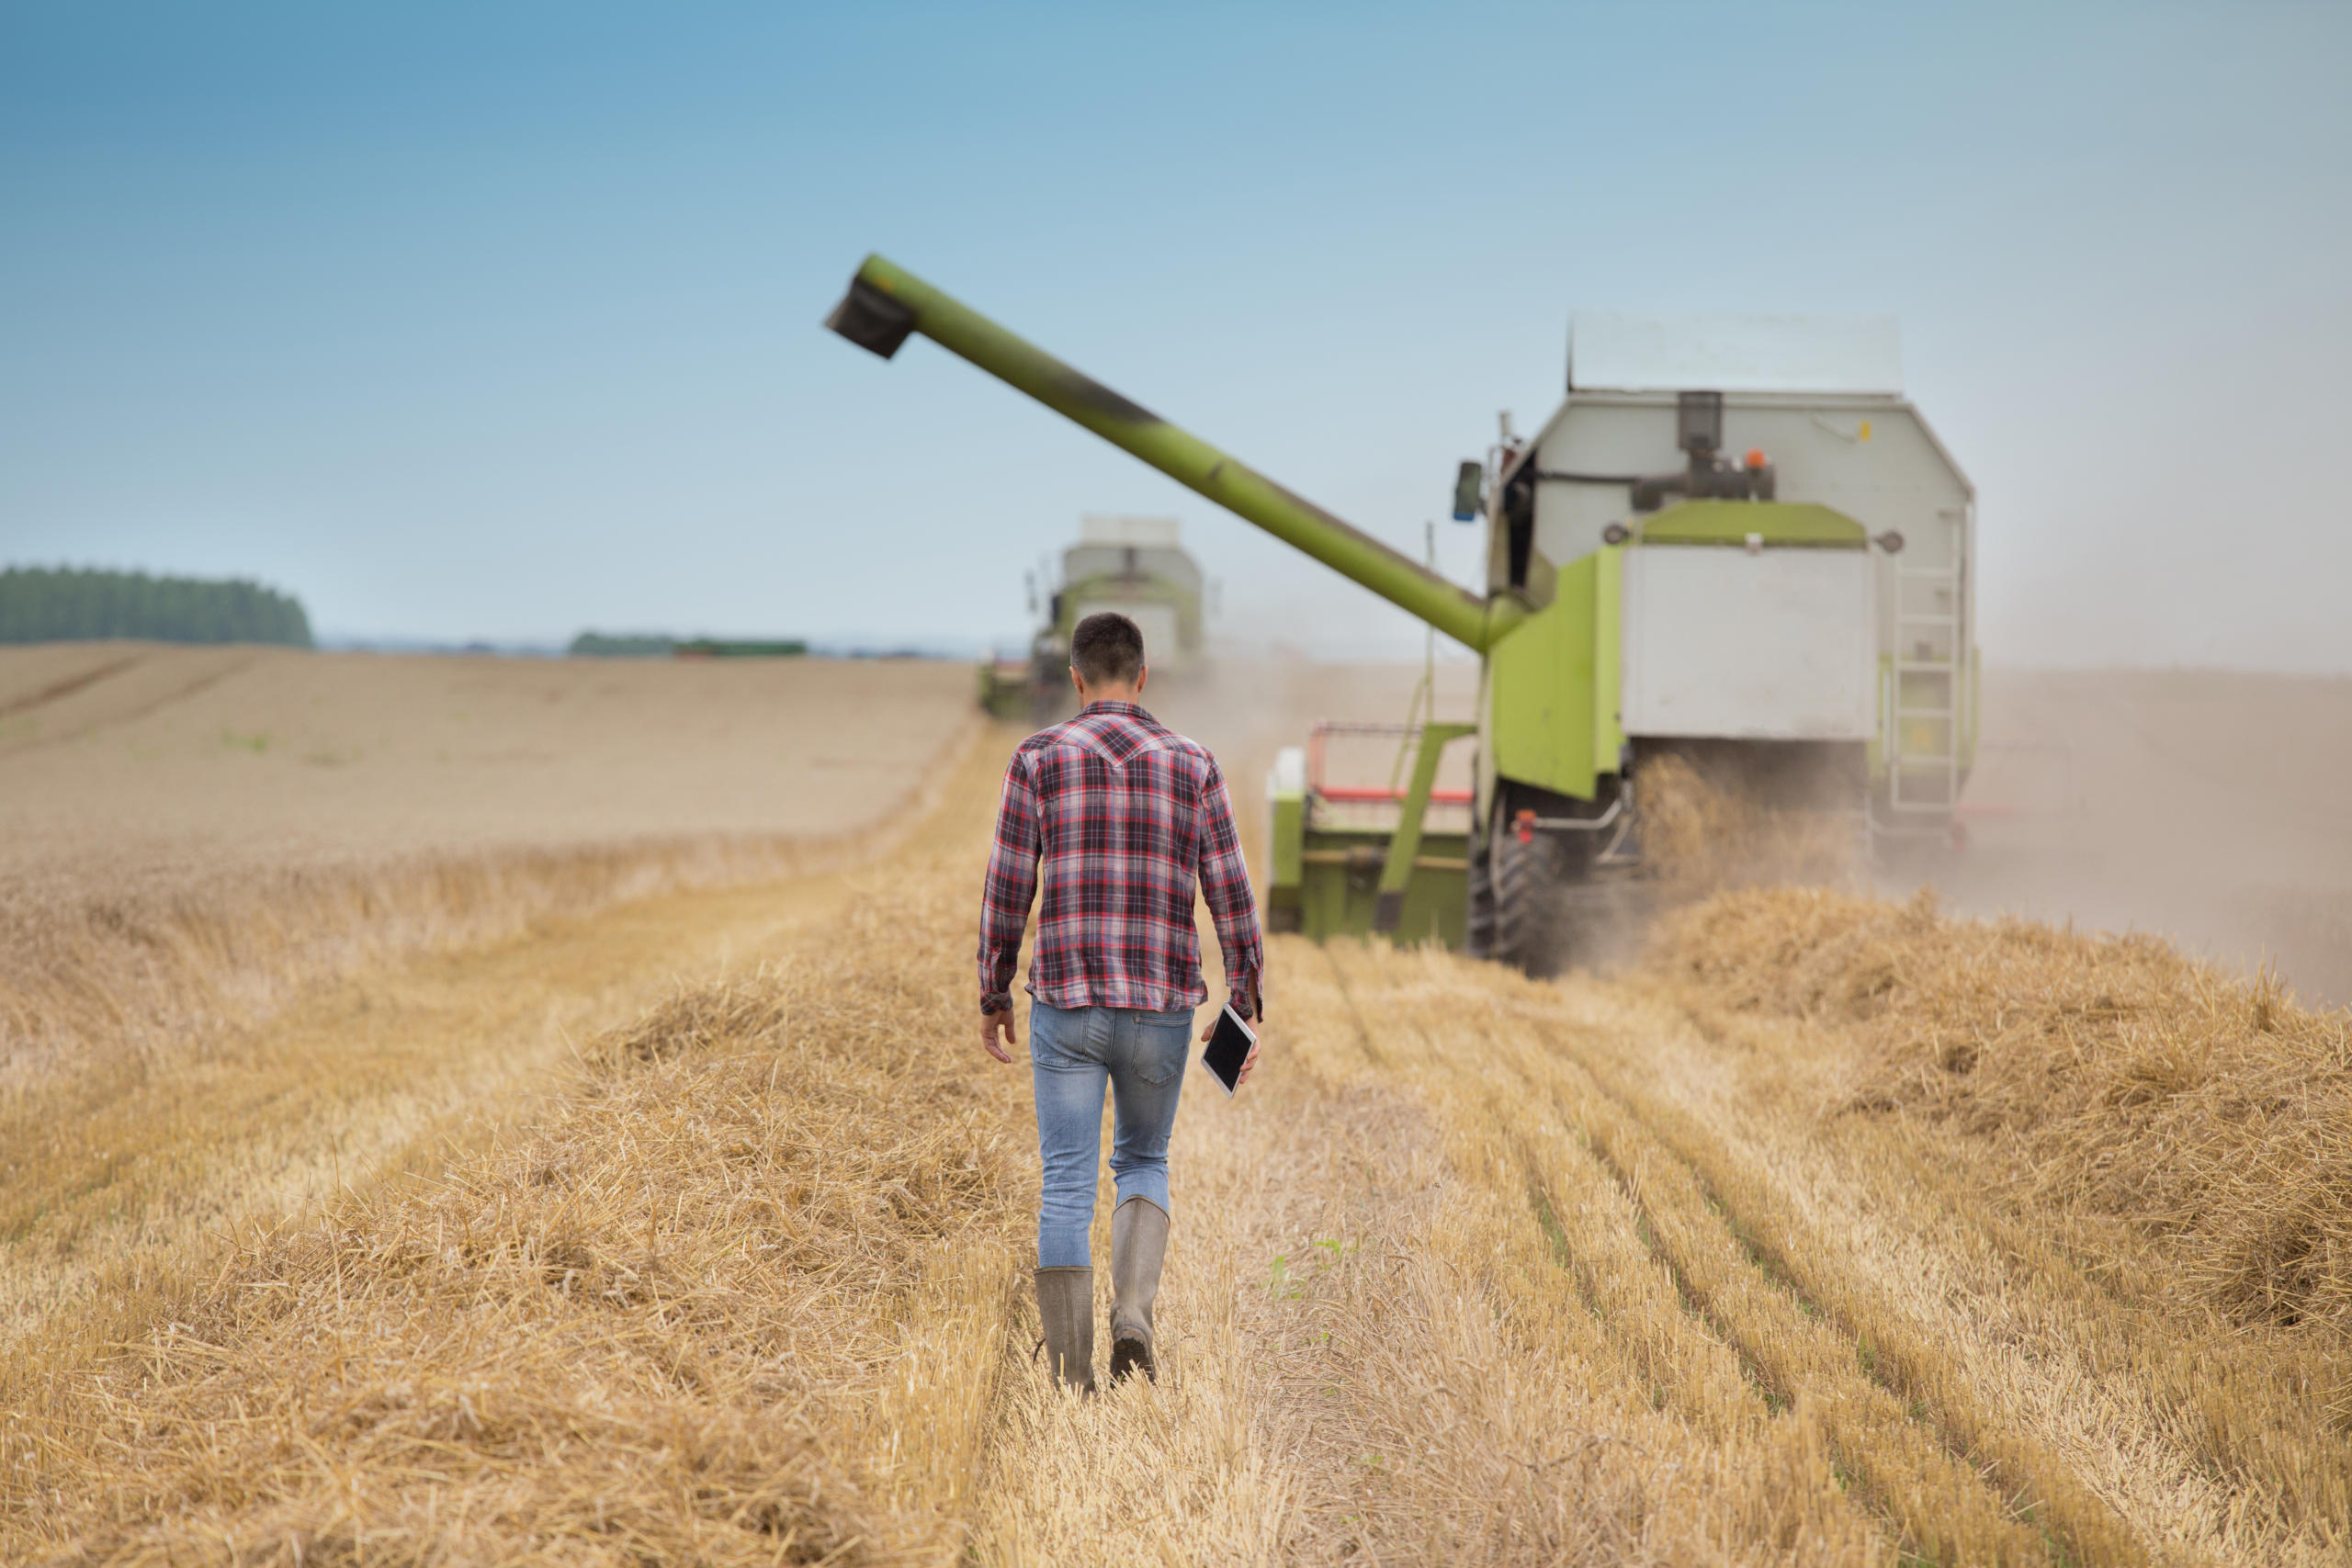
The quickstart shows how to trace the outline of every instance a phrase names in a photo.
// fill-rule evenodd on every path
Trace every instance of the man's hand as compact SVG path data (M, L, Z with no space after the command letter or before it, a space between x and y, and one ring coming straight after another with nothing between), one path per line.
M1253 1037L1250 1049L1235 1080L1236 1090L1248 1080L1258 1059L1262 1042L1261 1037ZM1213 1013L1200 1036L1200 1043L1205 1045L1213 1039L1222 1009L1216 1013Z
M1005 1047L1018 1044L1014 1012L1009 1009L983 1013L980 1024L980 1043L983 1049L998 1062L1010 1065L1013 1059ZM1000 1032L1003 1043L999 1043Z

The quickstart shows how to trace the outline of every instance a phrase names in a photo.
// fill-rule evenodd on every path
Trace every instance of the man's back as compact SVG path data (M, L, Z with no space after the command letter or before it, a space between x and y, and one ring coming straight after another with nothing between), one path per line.
M1196 886L1211 907L1227 964L1229 987L1238 998L1255 998L1262 959L1249 881L1222 774L1205 749L1165 728L1135 702L1106 701L1023 740L1009 765L985 889L980 966L984 997L1007 999L1032 895L1039 892L1037 940L1029 975L1032 995L1057 1008L1103 1006L1162 1010L1198 1006L1205 998L1193 908Z

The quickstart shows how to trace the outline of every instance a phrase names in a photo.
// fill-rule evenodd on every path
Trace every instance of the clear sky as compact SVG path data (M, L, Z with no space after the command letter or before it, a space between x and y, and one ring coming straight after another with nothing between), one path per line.
M967 645L1023 637L1022 574L1092 510L1174 512L1225 593L1227 625L1328 652L1419 649L1413 624L924 342L885 366L818 326L864 253L874 248L1416 555L1458 458L1482 451L1504 407L1532 426L1557 402L1570 310L1884 311L1901 318L1908 389L1979 488L1984 648L1997 663L2228 665L2352 672L2352 5L1069 6L126 5L7 1L0 8L0 558L255 576L300 593L327 633L560 640L585 626ZM1471 532L1444 523L1448 568L1468 576Z

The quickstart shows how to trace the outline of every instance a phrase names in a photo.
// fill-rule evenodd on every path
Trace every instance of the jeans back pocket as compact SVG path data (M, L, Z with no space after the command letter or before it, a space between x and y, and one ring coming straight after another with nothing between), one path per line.
M1184 1070L1191 1043L1191 1014L1187 1012L1171 1018L1167 1015L1145 1015L1136 1021L1132 1032L1132 1066L1137 1077L1147 1083L1160 1086Z

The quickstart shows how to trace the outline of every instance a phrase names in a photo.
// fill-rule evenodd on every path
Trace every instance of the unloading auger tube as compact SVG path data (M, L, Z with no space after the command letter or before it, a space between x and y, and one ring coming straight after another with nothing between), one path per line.
M1039 349L876 254L867 256L825 325L857 344L889 359L911 332L921 333L1224 507L1356 581L1475 650L1486 651L1525 619L1528 606L1509 593L1485 599L1475 595Z

